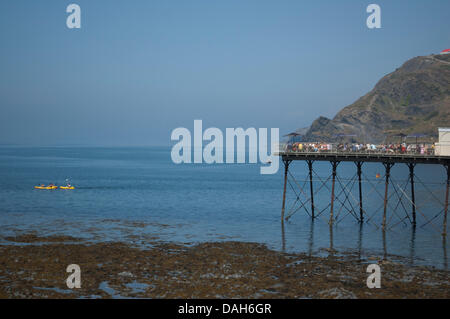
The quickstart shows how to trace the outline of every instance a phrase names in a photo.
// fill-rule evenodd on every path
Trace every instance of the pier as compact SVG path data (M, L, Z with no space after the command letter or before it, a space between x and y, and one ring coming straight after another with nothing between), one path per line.
M364 163L381 163L384 167L384 176L377 177L384 182L384 193L378 195L383 196L381 229L386 230L390 211L388 204L393 196L390 192L397 196L398 202L395 208L402 207L405 215L401 218L402 223L407 221L415 228L417 224L417 216L419 212L425 218L416 205L415 185L422 182L415 175L416 165L438 165L444 168L443 175L446 179L445 198L440 200L429 190L434 200L440 203L444 200L442 210L429 219L426 218L426 224L431 223L431 219L442 218L442 236L447 236L447 220L449 205L450 175L450 156L439 156L429 152L421 153L403 153L368 151L361 152L348 150L318 150L312 151L308 148L294 150L288 145L282 145L278 153L284 165L284 184L282 202L281 219L283 223L299 211L304 210L313 220L328 210L329 214L328 219L330 226L335 222L336 212L344 209L360 223L365 222L367 215L365 208L362 184L364 181L375 187L363 174ZM325 209L319 210L314 198L318 191L314 189L313 177L318 175L314 170L314 162L330 162L330 176L325 180L318 178L321 184L320 189L325 188L329 191L330 200L328 205ZM406 165L409 173L407 177L407 190L391 184L391 168L399 165ZM291 173L290 168L295 161L304 161L307 165L307 177L302 186ZM355 176L346 183L339 179L338 168L341 162L353 162L355 166ZM286 194L288 190L288 186L295 193L296 200L288 210L286 204ZM357 182L358 196L353 196L351 187L349 191L349 184L353 187ZM409 204L407 208L401 199L407 200ZM337 183L340 187L340 193L336 189Z

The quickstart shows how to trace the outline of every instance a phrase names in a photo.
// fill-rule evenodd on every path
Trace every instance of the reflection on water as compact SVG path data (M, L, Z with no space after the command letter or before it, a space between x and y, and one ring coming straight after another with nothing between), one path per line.
M410 250L410 264L413 264L415 259L415 249L416 231L416 226L413 224L411 228L411 233Z
M406 261L411 265L415 265L417 260L416 253L416 239L417 229L413 226L410 230L409 255ZM356 246L356 250L358 255L358 259L361 260L368 256L364 251L363 239L364 237L364 231L365 223L359 223L358 228L358 237ZM315 252L314 233L319 226L315 225L315 219L311 218L309 225L308 247L307 254L311 257ZM396 260L403 261L398 259L402 255L390 255L388 249L387 230L380 228L381 233L382 251L382 259L387 260L391 257L395 257ZM329 244L327 250L329 255L332 256L335 252L333 235L335 226L329 225L328 232ZM448 269L447 248L447 241L446 237L442 237L442 269ZM285 253L287 244L286 237L285 223L281 221L282 236L281 240L282 246L282 251Z
M333 245L333 226L331 223L329 226L329 238L330 246L329 248L330 254L333 254L334 250Z
M443 265L444 265L444 269L448 269L447 253L447 249L446 242L447 241L446 237L443 237L442 243L443 251L444 260Z
M358 242L358 257L360 261L362 256L363 238L363 231L364 223L360 222L359 225Z
M314 225L315 219L311 219L310 226L310 232L308 248L308 255L311 256L312 256L313 252L314 234Z

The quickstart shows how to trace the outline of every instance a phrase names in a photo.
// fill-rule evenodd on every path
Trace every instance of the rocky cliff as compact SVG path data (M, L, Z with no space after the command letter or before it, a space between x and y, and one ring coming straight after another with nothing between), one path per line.
M437 136L437 128L441 126L450 126L450 54L445 55L433 55L413 58L405 63L398 69L382 78L370 92L352 104L344 108L332 119L321 117L314 121L305 134L304 139L309 140L319 140L336 141L342 139L339 135L356 135L355 140L377 143L390 139L399 134L425 134L429 137Z

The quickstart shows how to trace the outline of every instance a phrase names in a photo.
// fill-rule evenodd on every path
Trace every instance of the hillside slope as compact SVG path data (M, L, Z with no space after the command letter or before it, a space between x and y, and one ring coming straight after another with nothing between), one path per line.
M336 141L339 134L356 135L355 140L377 143L382 142L387 138L400 134L414 134L421 133L431 137L437 136L437 126L450 126L450 54L445 55L433 55L413 58L405 63L398 69L382 78L370 92L342 110L332 119L321 117L314 121L305 135L306 140L319 140Z

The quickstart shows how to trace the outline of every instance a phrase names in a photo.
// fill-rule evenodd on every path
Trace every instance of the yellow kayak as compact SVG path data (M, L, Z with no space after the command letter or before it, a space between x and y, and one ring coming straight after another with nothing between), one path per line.
M76 188L72 186L60 186L60 189L70 190L74 190Z
M55 186L35 186L34 188L36 189L49 190L57 189L59 187Z

